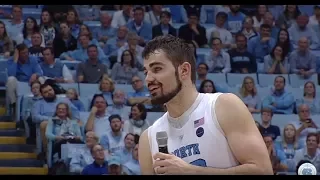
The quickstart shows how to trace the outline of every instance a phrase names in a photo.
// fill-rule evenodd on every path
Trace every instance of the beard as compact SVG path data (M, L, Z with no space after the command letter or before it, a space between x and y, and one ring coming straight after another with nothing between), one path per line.
M56 95L48 97L43 97L43 99L47 102L54 102L56 98Z
M178 71L176 71L175 76L177 85L175 89L170 92L166 94L165 95L162 91L161 93L160 91L161 95L152 97L151 99L151 103L154 105L160 105L164 104L168 102L173 98L180 92L182 88L182 84L178 77Z

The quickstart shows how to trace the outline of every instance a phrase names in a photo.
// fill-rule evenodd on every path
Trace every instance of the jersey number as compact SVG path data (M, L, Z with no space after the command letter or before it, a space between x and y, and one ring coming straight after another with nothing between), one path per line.
M206 162L204 159L198 159L190 163L191 164L196 166L207 167Z

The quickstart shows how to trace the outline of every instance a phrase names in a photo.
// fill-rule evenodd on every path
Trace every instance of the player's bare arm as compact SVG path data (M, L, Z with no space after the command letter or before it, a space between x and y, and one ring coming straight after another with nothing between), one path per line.
M273 174L272 167L266 146L260 134L250 113L247 108L241 100L236 96L232 94L223 94L219 96L216 102L216 106L215 110L217 118L222 129L227 139L229 145L234 155L241 165L225 169L218 169L206 167L201 167L193 166L190 168L191 174L224 174L233 175L237 174L241 175L250 174L254 174L263 175L261 174L271 175Z
M141 174L144 175L151 175L155 174L153 167L153 162L150 148L148 136L148 129L141 134L139 142L139 148L138 152L139 156L139 162L141 170Z

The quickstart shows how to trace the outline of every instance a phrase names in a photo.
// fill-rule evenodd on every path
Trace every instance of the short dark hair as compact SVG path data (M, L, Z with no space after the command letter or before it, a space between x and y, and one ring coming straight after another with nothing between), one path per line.
M262 28L267 29L271 30L271 26L268 24L261 24L260 27L260 29L264 29Z
M221 43L219 44L222 44L222 40L221 39L217 37L213 37L211 43L212 45L213 41L217 40Z
M204 65L205 66L207 71L209 70L209 68L207 64L202 62L200 63L199 63L197 67L201 66L199 65Z
M166 16L170 18L171 18L171 13L167 11L162 11L160 14L160 18L164 16Z
M163 36L159 36L151 40L145 47L143 51L142 56L145 60L146 59L157 50L161 50L165 52L166 55L176 69L177 71L178 66L185 62L188 62L191 66L191 80L193 84L195 84L196 78L196 60L194 56L194 52L190 49L189 45L182 39L175 37L171 35L167 35Z
M22 44L18 44L16 47L19 52L29 48L27 46L27 45L23 43Z
M118 119L121 121L122 121L121 116L117 114L112 114L114 115L110 115L108 119L111 124L111 122L112 120L117 118Z
M312 133L308 133L306 140L307 142L309 138L313 136L314 137L316 137L317 144L319 144L319 135L317 133L311 132Z
M277 78L282 78L284 82L284 84L286 84L286 80L284 76L278 75L280 76L276 76L274 80L274 82L275 82Z
M247 42L247 37L242 33L237 33L235 36L235 38L236 42L238 38L241 37L243 37Z
M41 85L40 88L40 93L42 93L42 90L47 87L51 85L45 83Z
M42 49L42 53L47 50L50 50L51 54L54 54L54 51L52 47L45 47Z
M97 49L98 49L97 45L93 44L91 44L86 48L88 49L93 47Z
M108 106L107 100L104 98L103 94L94 94L94 95L90 103L90 108L89 106L90 110L94 105L95 100L97 97L101 97L102 98L106 101L106 105Z

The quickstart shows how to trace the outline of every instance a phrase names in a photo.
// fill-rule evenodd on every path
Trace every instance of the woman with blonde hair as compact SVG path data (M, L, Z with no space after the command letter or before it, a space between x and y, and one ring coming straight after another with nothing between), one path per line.
M105 75L104 75L99 83L99 91L101 92L97 92L103 94L104 97L108 105L108 106L113 105L113 95L115 88L114 82L113 81L109 76ZM92 100L92 96L89 100L90 103Z
M261 100L257 92L257 91L254 80L252 77L248 76L246 76L243 81L242 86L239 93L242 100L246 105L251 113L259 113L261 108Z
M302 143L299 143L296 131L297 131L293 124L288 124L284 127L282 135L282 139L280 142L276 142L276 148L282 149L285 154L287 159L288 169L290 171L294 171L295 169L295 163L294 159L295 151L304 147Z
M52 155L56 154L57 152L60 159L61 157L61 146L62 144L71 143L77 144L82 143L83 138L81 133L81 129L80 126L76 120L70 119L72 118L72 114L69 106L65 103L58 103L56 107L56 110L54 116L50 119L48 120L48 124L46 130L46 138L54 142Z

